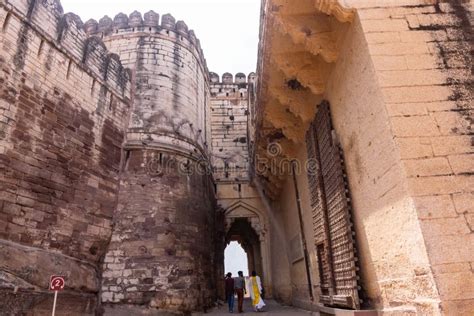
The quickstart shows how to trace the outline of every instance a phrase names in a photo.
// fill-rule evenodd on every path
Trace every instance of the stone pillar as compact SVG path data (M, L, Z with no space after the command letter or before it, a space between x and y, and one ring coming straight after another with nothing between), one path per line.
M262 230L259 235L260 241L260 251L261 255L262 273L263 281L265 288L265 292L266 298L271 298L273 294L273 287L272 276L271 265L269 259L269 238L265 235L266 232Z

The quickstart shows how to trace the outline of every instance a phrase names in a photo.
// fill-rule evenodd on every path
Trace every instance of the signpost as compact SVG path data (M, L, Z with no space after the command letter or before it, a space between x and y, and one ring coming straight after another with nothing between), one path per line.
M52 314L52 316L55 316L55 313L57 298L58 291L63 290L65 286L65 277L63 276L53 275L50 277L49 288L50 290L55 291L54 298Z

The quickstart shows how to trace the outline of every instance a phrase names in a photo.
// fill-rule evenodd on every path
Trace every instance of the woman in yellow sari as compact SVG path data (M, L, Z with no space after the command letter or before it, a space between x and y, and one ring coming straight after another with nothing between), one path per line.
M265 305L265 304L261 296L262 290L261 281L259 276L257 276L255 271L252 271L252 275L249 279L249 291L252 302L252 305L257 312L261 310Z

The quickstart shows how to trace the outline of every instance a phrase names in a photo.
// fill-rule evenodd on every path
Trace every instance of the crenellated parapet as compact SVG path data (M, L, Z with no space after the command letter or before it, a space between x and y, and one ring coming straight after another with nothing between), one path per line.
M119 12L113 19L108 16L104 16L98 21L91 19L84 24L84 31L90 36L94 35L99 36L107 40L117 36L138 35L144 34L158 36L174 41L188 48L194 48L198 58L203 68L207 73L207 67L202 48L193 30L190 30L185 22L180 20L177 21L171 14L165 14L161 16L157 13L151 10L142 15L139 11L135 11L128 15Z
M235 74L235 76L228 72L224 73L221 78L217 73L213 72L209 72L209 76L211 84L215 85L220 84L226 85L241 84L250 83L254 83L256 79L256 74L253 72L249 73L247 77L244 73L238 72L240 73Z
M91 37L84 30L85 26L80 17L72 13L64 14L61 4L58 0L46 0L42 1L22 0L6 0L0 2L0 6L3 6L9 16L16 16L21 22L24 28L20 31L24 37L31 29L36 32L47 42L61 51L70 59L70 63L74 63L88 73L98 82L102 83L119 96L130 98L130 74L129 70L125 69L117 55L110 53L106 48L102 40L98 37ZM19 56L17 59L17 67L21 67L24 56ZM25 50L22 54L27 54Z

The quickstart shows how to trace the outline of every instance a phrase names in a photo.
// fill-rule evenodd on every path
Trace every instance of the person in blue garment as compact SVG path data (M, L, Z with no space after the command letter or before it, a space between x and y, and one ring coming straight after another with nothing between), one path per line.
M231 313L233 313L234 299L234 280L232 277L232 272L231 274L230 272L226 274L225 281L225 294L226 300L228 304L230 314Z

